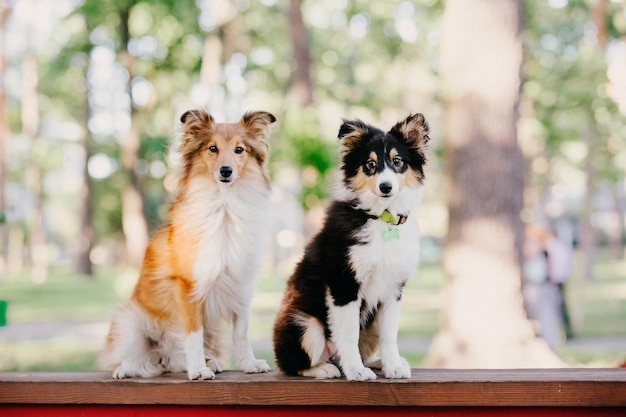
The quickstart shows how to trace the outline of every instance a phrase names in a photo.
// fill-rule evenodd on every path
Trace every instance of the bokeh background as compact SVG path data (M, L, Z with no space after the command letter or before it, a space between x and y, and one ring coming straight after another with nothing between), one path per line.
M436 0L387 1L347 0L0 0L0 300L6 301L5 325L0 328L0 370L59 369L94 369L96 355L102 344L111 308L130 296L149 236L164 219L175 184L173 174L177 159L171 148L180 114L191 108L206 108L219 121L235 121L247 110L267 110L278 117L271 140L272 232L264 248L266 259L255 297L251 334L257 354L273 362L269 334L285 283L307 240L322 221L324 205L332 189L337 161L337 131L343 118L359 118L386 129L412 112L423 112L431 124L431 145L423 201L414 214L422 230L422 271L406 287L400 331L401 349L413 366L434 366L431 343L457 306L450 295L451 273L442 263L450 223L450 129L446 124L451 97L442 62L442 41L456 37L453 25L443 23L460 2ZM521 22L519 75L512 136L524 160L517 170L525 182L517 192L524 204L513 216L522 224L540 223L550 227L574 249L575 268L565 292L574 334L550 350L567 366L618 366L626 360L626 263L625 259L626 167L626 2L622 0L501 0L515 6L514 22ZM466 19L498 39L500 29L480 24L488 0L470 0ZM484 291L477 279L475 301L500 295ZM522 276L510 276L519 295ZM484 339L485 332L474 332L466 337ZM481 264L469 266L480 277ZM491 54L495 67L499 56Z

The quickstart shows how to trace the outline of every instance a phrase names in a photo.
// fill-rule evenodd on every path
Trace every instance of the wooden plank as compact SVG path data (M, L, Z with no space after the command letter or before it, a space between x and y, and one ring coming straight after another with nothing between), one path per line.
M626 407L626 369L466 370L414 369L410 379L402 380L379 379L366 382L354 382L343 380L319 380L282 376L275 373L255 375L246 375L237 371L228 371L218 375L214 381L188 381L184 374L167 374L158 378L113 380L107 372L62 372L0 373L0 404L102 404L153 405L157 404L219 406L324 406L431 407L454 406L493 407Z

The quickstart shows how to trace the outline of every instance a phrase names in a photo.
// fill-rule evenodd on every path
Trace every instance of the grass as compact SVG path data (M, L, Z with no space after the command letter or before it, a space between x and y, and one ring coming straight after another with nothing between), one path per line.
M589 337L626 336L626 261L620 260L601 259L596 268L596 277L591 281L587 281L575 274L566 287L568 303L574 327L578 336Z
M34 285L26 275L0 281L0 299L9 301L8 325L31 322L108 320L112 307L129 297L137 275L134 271L101 270L94 278L78 277L66 269L53 270L49 279L42 284ZM575 275L567 285L567 298L577 338L626 337L626 262L601 258L596 268L597 276L593 281L586 281ZM62 336L43 340L6 340L0 326L0 371L53 370L94 370L98 347L77 337ZM441 289L446 279L439 265L427 264L422 267L419 276L408 283L404 293L399 338L429 340L437 331L444 302ZM282 296L283 281L273 277L264 277L260 282L254 299L250 336L251 340L267 340L271 332L272 324ZM592 347L566 347L557 352L568 363L589 366L614 366L626 359L626 348L597 350ZM422 351L402 352L412 366L418 367L425 355ZM255 353L273 364L272 351L268 347Z
M94 346L73 338L56 338L45 340L0 342L0 348L4 353L0 354L0 371L51 371L94 370L98 351Z
M8 300L9 304L7 315L9 323L14 322L54 321L65 320L97 320L107 317L112 307L120 299L116 291L116 282L118 275L111 271L102 272L92 277L80 277L64 269L53 270L48 280L40 284L33 284L27 274L17 277L0 281L0 299Z

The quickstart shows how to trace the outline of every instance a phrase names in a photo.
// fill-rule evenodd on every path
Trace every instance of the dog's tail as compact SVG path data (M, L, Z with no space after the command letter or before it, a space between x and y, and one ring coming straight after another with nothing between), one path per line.
M293 317L294 323L303 329L300 341L302 349L306 352L310 359L311 367L327 362L333 358L335 350L331 342L326 339L325 330L323 324L315 317L301 313Z
M131 300L128 304L117 308L114 312L109 333L103 350L97 360L97 364L100 369L113 371L113 375L115 379L133 376L142 376L147 377L161 374L164 370L160 363L158 340L157 334L161 333L149 316L137 303Z

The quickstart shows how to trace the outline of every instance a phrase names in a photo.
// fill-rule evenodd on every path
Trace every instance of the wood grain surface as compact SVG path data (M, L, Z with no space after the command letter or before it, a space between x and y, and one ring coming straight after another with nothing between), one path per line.
M626 407L626 369L576 369L487 370L454 370L414 369L409 380L390 380L382 378L366 382L354 382L343 380L319 380L297 377L287 377L274 373L254 375L247 375L237 371L225 371L211 381L188 381L185 374L167 374L158 378L113 380L107 372L14 372L0 373L0 404L75 404L126 405L285 406L439 407L444 406L501 407Z

